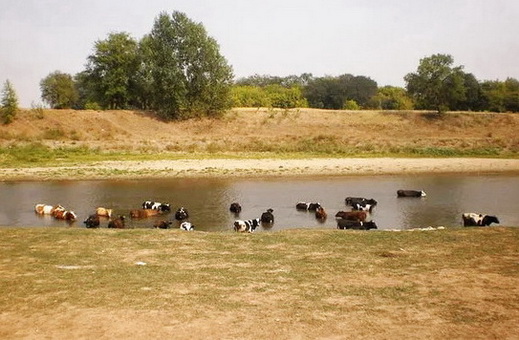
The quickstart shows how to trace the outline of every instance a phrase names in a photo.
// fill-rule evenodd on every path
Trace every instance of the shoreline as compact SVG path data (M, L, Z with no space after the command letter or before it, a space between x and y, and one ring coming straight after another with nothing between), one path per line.
M519 173L519 159L467 158L325 158L291 159L194 159L143 161L109 161L89 163L78 165L51 167L17 168L0 168L0 182L13 181L77 180L168 178L215 177L240 177L309 176L324 175L328 176L369 175L443 174L456 173L475 174L504 173Z

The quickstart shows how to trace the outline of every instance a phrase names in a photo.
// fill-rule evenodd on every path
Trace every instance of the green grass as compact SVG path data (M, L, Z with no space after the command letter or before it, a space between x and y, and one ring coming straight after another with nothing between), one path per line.
M448 148L393 148L384 153L374 148L365 147L361 148L350 148L337 145L334 141L329 142L325 137L317 142L313 139L300 141L296 146L287 146L282 144L275 146L271 144L267 145L258 144L254 149L246 152L227 152L215 148L213 152L200 151L188 152L159 152L115 151L105 152L97 148L89 148L84 146L51 148L40 143L33 143L17 146L0 147L0 167L6 168L15 167L66 166L103 161L140 160L197 159L216 159L220 158L241 159L260 159L264 158L293 159L328 157L426 157L430 158L439 157L485 157L516 158L518 154L512 153L508 154L492 148L488 149L459 150Z

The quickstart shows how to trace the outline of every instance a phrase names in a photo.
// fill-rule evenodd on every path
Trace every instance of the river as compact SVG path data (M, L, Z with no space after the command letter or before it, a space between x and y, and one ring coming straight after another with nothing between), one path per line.
M466 212L485 213L498 216L502 226L519 226L519 175L406 175L402 176L356 176L253 178L200 179L128 180L29 182L0 182L0 226L39 227L84 227L83 220L99 206L115 209L114 214L127 216L127 226L137 228L151 228L156 218L132 220L128 216L130 209L138 209L144 200L151 200L170 203L173 208L173 213L158 217L162 219L173 219L175 210L183 205L190 213L190 221L201 231L230 231L235 217L229 210L229 205L235 201L243 206L239 219L255 219L270 207L274 210L275 222L272 228L259 228L257 232L297 228L336 228L334 214L340 210L349 210L344 203L346 196L357 196L376 199L378 203L370 217L377 224L379 229L402 229L445 226L450 227L461 226L461 213ZM71 224L35 214L34 207L36 203L60 204L78 214L78 220ZM320 202L329 215L324 224L316 220L313 213L297 211L295 206L298 201ZM423 198L396 198L397 189L424 190L428 195ZM101 227L106 227L107 221L102 221Z

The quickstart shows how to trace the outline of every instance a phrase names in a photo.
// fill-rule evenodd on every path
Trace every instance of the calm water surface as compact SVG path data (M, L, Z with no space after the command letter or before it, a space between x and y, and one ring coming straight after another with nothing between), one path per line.
M69 225L65 222L34 214L34 205L38 203L60 204L77 213L78 219L71 227L84 227L83 220L99 206L113 208L116 214L122 214L128 217L129 210L140 208L141 203L146 200L169 202L173 208L173 213L159 218L173 220L174 210L181 206L187 208L191 216L190 220L200 231L219 231L232 230L232 224L236 217L227 210L232 201L240 202L243 208L240 219L258 218L267 208L274 208L275 224L270 230L295 228L336 227L334 216L338 210L348 210L344 203L346 196L359 196L377 199L378 205L371 216L380 229L403 229L432 226L460 226L462 212L478 212L496 215L504 226L519 226L519 175L408 175L404 176L361 176L248 179L183 179L108 181L11 182L0 183L0 226L49 227ZM330 215L324 223L316 221L313 214L295 210L297 201L320 202ZM426 191L427 198L396 198L397 189L413 189ZM153 225L154 219L132 220L128 219L129 227L148 228ZM107 222L103 221L101 227L106 227ZM261 227L258 231L267 231Z

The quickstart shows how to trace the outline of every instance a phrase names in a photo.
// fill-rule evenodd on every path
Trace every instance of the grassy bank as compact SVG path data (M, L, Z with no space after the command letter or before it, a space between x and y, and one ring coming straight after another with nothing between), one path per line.
M469 339L510 338L519 333L519 228L472 228L431 231L383 232L353 232L333 230L296 230L246 235L230 233L182 233L176 230L127 230L123 231L49 228L19 229L0 229L0 280L2 288L0 296L0 337L5 338L41 337L60 338L76 337L101 338L115 337L238 338L310 338L329 337L370 338L464 338Z
M0 166L46 166L109 160L139 160L189 158L247 157L266 158L270 157L303 158L324 156L329 157L485 157L516 158L519 153L519 139L516 132L519 125L519 115L495 113L448 113L441 116L425 112L389 111L341 111L306 109L282 110L256 109L235 109L228 112L220 119L203 119L175 122L164 122L147 113L130 111L82 111L64 110L22 111L11 125L0 125Z

